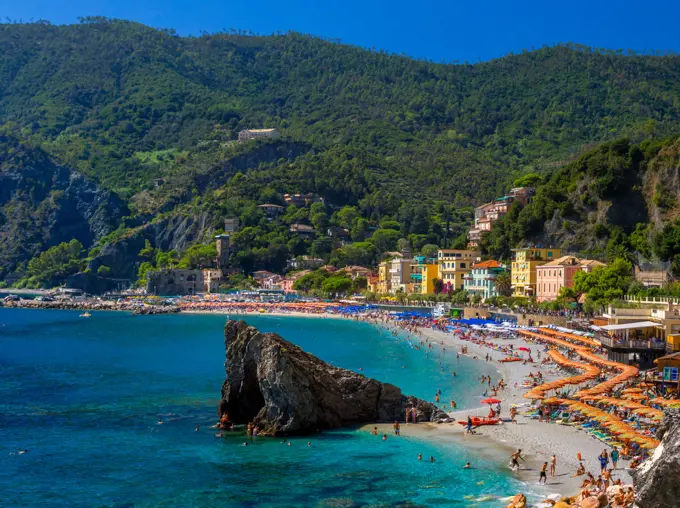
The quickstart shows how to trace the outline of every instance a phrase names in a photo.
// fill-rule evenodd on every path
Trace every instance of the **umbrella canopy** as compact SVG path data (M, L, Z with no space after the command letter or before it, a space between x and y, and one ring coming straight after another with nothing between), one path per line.
M487 404L497 404L502 402L501 400L494 398L486 398L488 399L484 399L480 402Z
M523 351L530 352L530 349L525 347L520 347L516 349L519 349L517 350Z

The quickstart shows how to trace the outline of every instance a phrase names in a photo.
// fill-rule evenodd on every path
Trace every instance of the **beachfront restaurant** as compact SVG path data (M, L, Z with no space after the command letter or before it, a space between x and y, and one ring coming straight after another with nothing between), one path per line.
M627 364L635 364L642 368L652 367L655 360L665 354L666 346L664 337L665 331L663 325L652 321L641 321L638 322L614 324L599 327L593 326L599 333L595 338L607 352L609 360Z

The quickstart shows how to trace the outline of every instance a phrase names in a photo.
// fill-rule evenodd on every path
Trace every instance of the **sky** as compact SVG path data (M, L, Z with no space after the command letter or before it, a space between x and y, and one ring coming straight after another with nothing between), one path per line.
M173 28L181 35L197 35L202 31L212 32L230 28L242 29L264 34L292 30L337 39L342 42L435 61L485 61L505 55L563 42L571 42L607 49L670 50L680 52L680 0L655 0L649 3L629 0L544 0L540 1L426 0L413 1L397 0L193 0L0 0L0 19L31 20L45 19L55 24L76 23L78 16L95 15L132 20L160 28Z

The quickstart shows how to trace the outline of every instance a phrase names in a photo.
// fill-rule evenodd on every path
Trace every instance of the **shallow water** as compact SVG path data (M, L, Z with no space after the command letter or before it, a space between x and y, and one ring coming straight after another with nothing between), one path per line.
M91 319L78 318L78 312L0 309L0 506L348 506L474 506L477 498L482 506L499 506L498 496L512 495L522 487L501 463L482 460L456 443L437 443L408 436L407 425L401 438L391 436L385 441L354 429L319 434L307 439L293 439L290 447L273 438L248 438L237 432L218 439L210 425L216 421L216 408L224 375L223 315L133 316L125 313L95 312ZM454 398L460 406L477 403L476 382L486 365L449 353L441 358L410 347L407 342L364 323L325 319L247 317L247 321L265 331L274 331L325 360L349 369L363 368L365 375L396 384L406 393L433 400L437 387L442 390L442 402ZM417 453L436 457L436 463L417 462ZM476 469L461 470L463 462L473 460ZM27 448L27 454L12 453ZM489 495L494 501L481 501Z

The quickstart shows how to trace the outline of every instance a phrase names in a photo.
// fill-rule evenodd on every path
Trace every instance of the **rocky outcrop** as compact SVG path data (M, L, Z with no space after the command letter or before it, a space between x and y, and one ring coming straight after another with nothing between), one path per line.
M416 398L403 395L398 387L372 379L348 370L331 366L274 333L263 333L241 321L229 320L225 327L226 362L226 380L223 385L219 411L220 416L226 413L231 421L240 424L253 422L268 434L301 434L361 423L403 421L406 408L416 407L418 421L437 421L448 417L432 404Z
M26 261L40 252L52 246L75 239L81 242L85 248L89 248L98 240L118 227L122 218L130 213L124 202L113 193L102 188L73 169L53 161L48 154L37 148L26 146L12 136L0 135L0 278L12 271L18 262Z
M660 445L656 448L652 456L632 472L635 485L635 495L636 503L639 508L665 508L673 506L679 506L680 502L680 444L680 409L667 409L656 436L661 440Z

